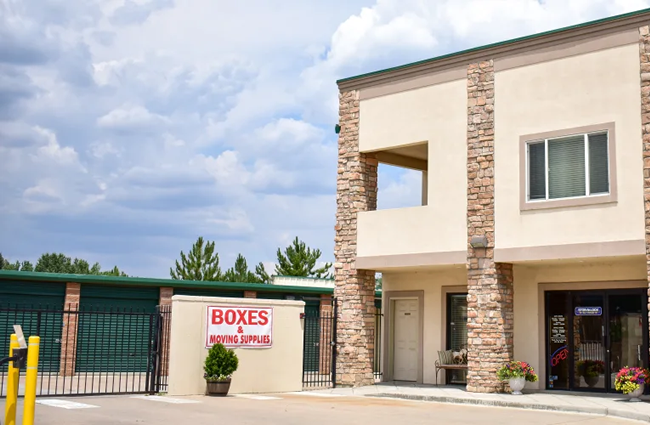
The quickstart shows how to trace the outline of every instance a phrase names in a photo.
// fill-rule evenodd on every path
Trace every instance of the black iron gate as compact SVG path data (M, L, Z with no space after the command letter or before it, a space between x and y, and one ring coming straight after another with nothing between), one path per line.
M304 323L303 356L303 387L320 388L335 387L336 365L336 329L337 307L335 301L331 308L322 308L306 310L303 315Z
M15 323L21 325L26 336L41 336L37 390L37 396L158 393L167 390L167 379L171 307L159 306L154 313L125 308L79 309L77 305L69 305L62 310L36 306L29 307L0 305L0 354L8 350L10 337ZM7 364L0 367L0 397L6 397ZM24 380L21 375L21 387Z

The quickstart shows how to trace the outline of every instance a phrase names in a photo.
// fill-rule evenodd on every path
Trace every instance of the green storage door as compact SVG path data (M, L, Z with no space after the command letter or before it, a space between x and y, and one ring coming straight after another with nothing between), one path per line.
M174 288L173 295L199 296L206 297L226 297L243 298L245 292L241 291L231 291L219 289L193 288Z
M63 320L63 308L65 300L65 283L49 282L12 281L0 280L0 357L8 356L8 347L14 324L21 324L25 337L40 335L41 339L39 357L39 370L46 372L58 372L60 364L60 356ZM3 365L0 370L6 370L7 365Z
M320 314L320 301L305 301L304 343L303 351L304 361L304 372L318 372L320 356L322 348L320 347L321 327L326 327L326 332L331 325L327 318L322 318Z
M127 287L83 284L81 288L76 368L77 372L109 373L114 372L146 372L150 343L150 334L159 299L159 287Z
M288 294L279 292L259 292L258 290L257 294L257 298L260 299L268 299L285 300Z

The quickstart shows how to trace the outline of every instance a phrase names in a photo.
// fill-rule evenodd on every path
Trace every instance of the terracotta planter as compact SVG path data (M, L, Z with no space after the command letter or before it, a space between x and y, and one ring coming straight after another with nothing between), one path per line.
M210 396L220 396L224 397L228 394L231 382L231 378L223 381L215 381L217 382L206 381L207 387L207 394Z

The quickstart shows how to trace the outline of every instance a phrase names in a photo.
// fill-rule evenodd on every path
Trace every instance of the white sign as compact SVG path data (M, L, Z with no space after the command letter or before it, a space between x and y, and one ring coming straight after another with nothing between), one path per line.
M248 307L226 306L207 306L206 349L219 342L228 348L270 348L272 345L273 307Z

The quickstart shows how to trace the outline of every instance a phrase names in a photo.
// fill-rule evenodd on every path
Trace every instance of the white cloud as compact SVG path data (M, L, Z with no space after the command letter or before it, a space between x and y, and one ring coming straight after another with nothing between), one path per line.
M144 107L140 105L131 105L127 104L112 110L105 115L99 118L97 122L100 127L125 130L144 129L149 130L153 126L162 125L170 122L167 118L150 112Z
M164 276L180 249L187 250L200 234L217 242L226 269L239 251L246 256L250 265L274 261L277 248L286 246L297 236L323 251L324 262L333 258L337 142L332 126L337 122L337 79L457 50L648 6L646 0L439 0L334 0L330 2L295 0L233 2L224 0L163 1L147 0L43 0L35 3L11 1L9 9L0 7L0 191L0 234L15 242L9 255L33 260L44 251L76 252L139 275ZM381 168L379 206L385 208L419 204L421 183L417 172L398 173Z

